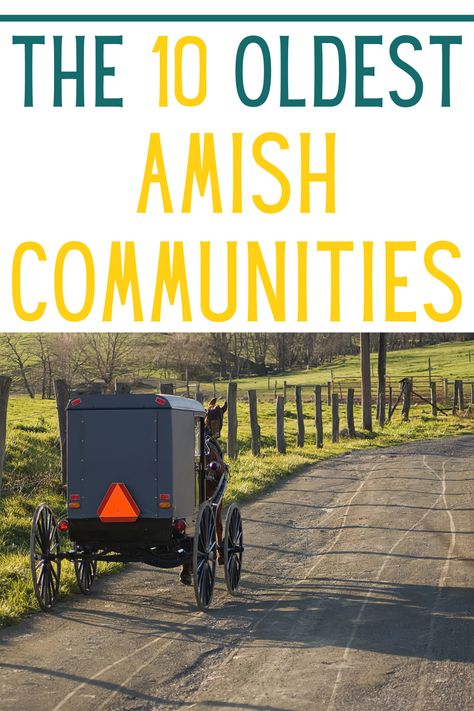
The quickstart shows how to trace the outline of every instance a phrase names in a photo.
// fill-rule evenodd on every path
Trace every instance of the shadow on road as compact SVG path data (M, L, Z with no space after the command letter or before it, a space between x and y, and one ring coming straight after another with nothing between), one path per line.
M24 671L35 674L41 677L46 676L53 676L59 679L63 679L80 684L84 684L90 687L112 692L116 690L117 686L114 682L109 682L99 679L92 679L75 674L52 670L44 667L25 665L11 665L6 663L0 662L0 669L11 669L17 671ZM156 708L156 704L171 706L178 708L192 706L189 702L168 697L162 697L155 695L146 694L135 688L128 688L125 686L120 689L122 694L136 700L147 702L153 705L146 708ZM278 707L266 705L248 704L238 702L238 708L250 711L286 711L284 707ZM236 708L236 704L228 703L224 701L212 700L212 706L227 709L231 709ZM200 702L201 705L207 705L205 700Z
M242 580L242 595L205 614L176 622L176 611L185 617L194 605L179 605L171 600L168 593L162 596L152 595L108 594L107 598L113 601L114 609L108 610L93 606L93 599L89 599L90 607L56 613L62 618L77 624L112 628L117 631L131 632L142 640L159 636L164 640L174 639L193 645L214 643L229 649L250 642L258 646L299 646L303 648L344 647L363 603L365 608L352 643L352 648L391 655L425 658L431 617L435 613L435 639L429 654L429 659L474 662L474 596L471 589L445 586L440 596L438 586L335 578L320 578L290 581L262 572L254 575L252 580ZM121 603L125 608L123 614L116 609ZM130 614L130 607L136 607L136 615ZM219 620L226 621L225 625L216 624Z
M421 658L427 657L427 641L432 615L435 614L435 637L429 653L429 659L465 662L474 662L474 594L470 588L445 587L440 595L438 586L333 578L320 578L295 585L286 583L276 584L272 579L271 590L267 590L263 573L258 581L252 581L251 590L261 589L264 593L253 602L247 599L244 606L229 605L214 614L221 616L227 614L245 624L250 620L255 624L264 616L264 623L259 623L254 633L250 622L249 636L254 644L286 646L291 643L302 647L345 646L362 604L366 606L352 643L352 648L385 654Z

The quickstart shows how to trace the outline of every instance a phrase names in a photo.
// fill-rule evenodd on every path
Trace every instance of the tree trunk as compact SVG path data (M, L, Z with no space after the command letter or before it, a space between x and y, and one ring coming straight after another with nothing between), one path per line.
M379 336L378 363L378 414L380 426L383 427L385 423L386 386L386 366L387 344L386 333L380 333Z
M371 387L370 352L370 334L366 333L360 333L360 349L361 371L361 390L363 425L364 430L372 431Z
M7 376L0 376L0 498L2 491L3 469L5 456L6 444L6 428L7 420L8 402L11 383L11 378Z
M58 379L54 381L54 382L58 419L60 440L61 458L61 464L62 482L65 486L67 478L67 440L66 417L66 409L69 399L69 389L67 384L64 380Z

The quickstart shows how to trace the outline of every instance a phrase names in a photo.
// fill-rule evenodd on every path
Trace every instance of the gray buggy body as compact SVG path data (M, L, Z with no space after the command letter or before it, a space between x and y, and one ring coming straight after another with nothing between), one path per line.
M110 550L121 550L166 546L171 540L172 520L186 518L189 531L198 508L204 497L203 425L205 410L198 401L170 395L83 395L70 401L67 410L67 446L68 516L71 539L83 547ZM97 511L112 483L123 483L139 509L139 514L135 522L102 522ZM80 505L71 509L72 499Z
M33 515L30 539L30 562L34 593L41 608L50 611L59 598L61 566L63 560L73 563L78 587L84 595L90 594L96 575L98 561L127 563L140 562L159 568L183 567L179 578L184 585L193 585L198 609L207 610L212 600L217 560L223 564L227 589L232 595L237 591L242 567L243 533L241 516L237 504L231 504L227 512L224 531L218 530L228 470L223 460L215 459L216 443L204 430L205 409L198 401L180 397L154 394L140 395L125 394L112 396L98 395L81 395L72 399L67 406L67 517L58 522L51 507L45 501L37 506ZM66 533L73 544L73 548L63 552L60 533Z

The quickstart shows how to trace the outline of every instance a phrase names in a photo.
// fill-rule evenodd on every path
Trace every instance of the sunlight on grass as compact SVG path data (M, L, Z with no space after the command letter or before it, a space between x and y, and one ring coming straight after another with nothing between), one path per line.
M474 341L469 341L440 343L430 346L387 352L387 383L397 386L400 379L407 376L414 377L417 382L423 381L428 388L428 358L431 358L432 378L438 380L445 378L451 380L458 378L469 381L474 381ZM259 397L272 398L275 380L277 380L279 392L281 395L284 379L291 387L299 383L304 388L313 387L317 384L325 385L330 380L360 382L360 358L358 354L350 356L337 356L329 363L309 369L295 370L270 376L270 388L267 376L242 378L237 381L241 395L251 388L257 389ZM216 381L217 394L225 396L227 385L226 381ZM377 353L371 353L371 368L373 377L377 376ZM212 383L201 383L202 392L212 392Z
M10 401L4 483L4 498L0 502L0 625L8 624L37 609L38 605L34 597L29 564L29 543L31 520L36 505L45 499L59 517L64 515L64 503L60 483L60 454L55 405L50 401L31 400L25 397L12 397ZM262 447L261 457L253 457L250 452L250 429L247 403L241 399L238 404L238 459L230 464L230 479L226 497L227 503L252 497L290 475L330 457L350 451L460 434L474 433L474 421L468 413L461 417L431 417L430 408L414 405L409 423L401 421L399 412L395 413L394 419L382 430L376 425L373 435L361 434L355 439L350 440L343 436L337 445L330 441L330 408L324 405L323 412L325 436L323 449L318 450L315 445L314 407L311 401L304 401L305 435L305 448L296 448L297 421L295 403L288 401L285 407L285 430L287 453L280 456L275 449L275 402L268 400L258 405ZM60 581L62 597L78 591L72 563L64 562ZM101 573L118 570L119 564L100 564ZM341 431L345 426L345 406L340 406ZM360 407L355 407L356 428L361 419ZM63 541L63 550L71 545L67 538ZM224 426L222 442L225 449L226 430Z
M60 494L50 491L28 497L22 496L8 496L0 502L0 626L16 621L27 613L38 610L38 604L34 595L31 576L29 552L31 521L35 507L44 500L52 507L58 517L65 515L64 498ZM73 564L64 561L61 572L61 596L65 597L74 592L79 592L75 577ZM121 565L100 563L98 569L101 574L119 569ZM68 538L62 538L61 546L64 551L72 547Z

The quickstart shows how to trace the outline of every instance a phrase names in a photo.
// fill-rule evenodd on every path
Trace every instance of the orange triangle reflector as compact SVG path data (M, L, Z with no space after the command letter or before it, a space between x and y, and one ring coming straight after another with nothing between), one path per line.
M118 522L135 522L141 512L124 483L112 483L106 493L98 509L97 513L101 521L105 523Z

